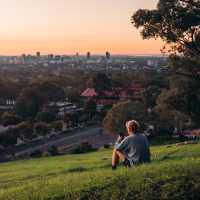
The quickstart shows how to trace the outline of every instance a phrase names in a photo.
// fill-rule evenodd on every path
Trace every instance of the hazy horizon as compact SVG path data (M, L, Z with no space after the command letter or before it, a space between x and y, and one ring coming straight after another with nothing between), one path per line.
M69 54L73 55L77 52L84 55L88 50L93 54L103 54L108 51L115 55L158 55L162 46L162 42L153 40L142 40L138 30L134 28L131 22L131 16L138 8L154 8L156 5L158 0L123 0L123 4L121 0L85 0L84 2L81 0L26 0L0 0L1 5L0 14L1 19L0 36L0 55L21 55L22 53L31 54L35 54L36 51L39 51L43 54L53 53L54 54Z

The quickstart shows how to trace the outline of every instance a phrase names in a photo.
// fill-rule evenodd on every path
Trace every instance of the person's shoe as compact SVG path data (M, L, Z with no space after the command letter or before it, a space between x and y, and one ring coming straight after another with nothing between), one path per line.
M116 170L118 168L116 166L112 165L112 170Z
M127 159L125 159L123 163L125 167L131 167L130 161Z

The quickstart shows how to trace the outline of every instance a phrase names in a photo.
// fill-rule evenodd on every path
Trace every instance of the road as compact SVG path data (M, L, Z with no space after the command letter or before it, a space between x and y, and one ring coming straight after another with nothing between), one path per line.
M74 132L74 134L66 135L64 135L60 138L53 138L45 143L46 144L41 144L31 147L27 148L23 150L18 150L15 154L16 157L20 157L25 155L29 155L34 152L38 150L40 150L44 151L49 149L50 147L55 146L67 146L67 145L71 146L71 145L79 143L87 138L99 135L103 134L102 133L102 128L100 127L94 127L86 130Z

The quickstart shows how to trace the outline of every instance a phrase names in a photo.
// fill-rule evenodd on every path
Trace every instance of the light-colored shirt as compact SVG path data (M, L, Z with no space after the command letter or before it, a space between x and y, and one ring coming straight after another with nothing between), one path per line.
M150 162L150 153L149 144L148 140L146 136L142 134L136 134L125 137L121 142L116 142L115 147L117 150L123 153L124 153L125 157L129 160L131 164L139 164L141 163Z

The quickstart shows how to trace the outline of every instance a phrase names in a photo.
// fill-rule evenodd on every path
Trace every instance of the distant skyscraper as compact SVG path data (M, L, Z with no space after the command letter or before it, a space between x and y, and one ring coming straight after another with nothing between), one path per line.
M40 58L40 52L36 52L36 57L39 58Z
M149 60L151 59L147 60L147 65L149 66L153 66L154 64L153 60Z
M40 52L36 52L36 58L38 62L40 59Z
M26 61L26 55L24 54L22 54L21 58L22 56L22 62L25 63Z
M90 59L91 57L91 53L89 52L88 51L86 57L87 55L87 59Z
M53 54L49 54L48 57L49 59L53 59L54 57L54 55Z
M110 59L111 55L110 56L110 52L106 52L106 58L109 59Z

